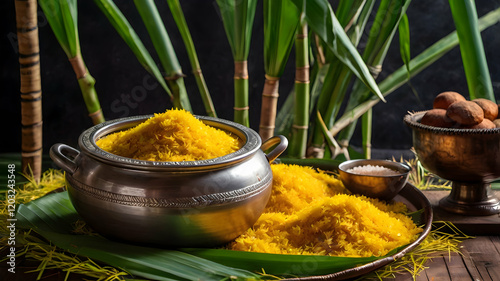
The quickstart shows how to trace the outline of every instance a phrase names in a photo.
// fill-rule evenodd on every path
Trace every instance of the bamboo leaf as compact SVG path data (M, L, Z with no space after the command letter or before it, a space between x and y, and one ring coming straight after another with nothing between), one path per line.
M310 28L322 39L339 60L350 68L357 77L374 93L382 100L385 101L379 89L368 68L359 54L355 46L351 43L350 39L345 33L343 28L338 21L328 1L324 0L308 0L305 4L302 0L292 0L300 10L304 4L306 5L305 11L306 19Z
M483 45L480 32L478 26L477 11L473 0L449 0L449 3L457 32L459 40L460 50L468 86L470 99L481 98L489 99L495 101L492 84Z
M157 79L157 80L170 97L173 98L173 96L156 64L153 59L132 27L126 18L112 0L93 0L96 4L105 15L115 29L133 52L143 67Z

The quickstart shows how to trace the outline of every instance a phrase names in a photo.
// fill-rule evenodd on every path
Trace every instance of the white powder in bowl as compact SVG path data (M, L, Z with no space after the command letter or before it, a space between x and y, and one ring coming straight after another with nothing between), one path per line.
M399 175L400 173L391 169L382 166L374 165L364 165L362 166L357 166L347 170L347 172L356 174L365 175L386 176L392 176Z

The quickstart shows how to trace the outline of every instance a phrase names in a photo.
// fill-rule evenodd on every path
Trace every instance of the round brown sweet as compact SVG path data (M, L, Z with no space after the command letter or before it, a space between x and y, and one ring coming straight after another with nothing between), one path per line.
M469 129L491 129L496 128L496 126L491 120L484 118L482 122L478 124L470 126L460 126L460 128Z
M474 102L470 101L458 101L451 104L448 108L446 113L448 117L455 121L460 125L471 126L478 124L482 122L484 118L484 113L482 109L479 105Z
M492 122L495 124L496 128L500 128L500 119L497 119Z
M494 102L490 100L482 98L478 98L473 100L472 101L476 103L483 109L484 113L484 118L488 119L492 121L496 119L498 116L498 105Z
M442 109L432 109L427 111L424 115L421 120L421 124L438 127L448 128L453 126L456 123L446 115L446 110Z
M433 104L433 108L435 109L439 108L443 109L447 109L452 103L459 101L466 101L465 97L460 94L456 92L450 91L446 91L448 92L443 92L437 95L434 100Z

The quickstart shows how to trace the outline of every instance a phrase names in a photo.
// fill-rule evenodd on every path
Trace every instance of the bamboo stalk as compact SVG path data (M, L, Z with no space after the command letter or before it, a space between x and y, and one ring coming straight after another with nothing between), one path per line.
M266 140L270 138L274 135L278 99L279 95L278 91L279 85L279 77L273 77L266 75L266 76L262 97L261 114L260 119L259 134L262 140Z
M20 77L21 109L22 139L22 172L26 174L33 174L33 178L38 182L40 179L42 167L42 108L41 99L42 95L40 69L38 29L37 16L37 0L16 0L15 2L17 31L19 51Z
M188 56L198 88L205 108L205 110L208 116L217 117L217 115L207 86L204 78L202 72L196 52L196 50L183 13L179 0L167 0L167 2L185 45Z
M235 68L234 79L234 91L235 95L234 108L234 121L243 125L249 127L249 117L248 94L249 91L248 86L248 73L247 60L243 61L234 61Z
M310 86L309 67L309 51L308 26L305 21L298 30L296 37L296 41L295 45L296 49L296 65L295 88L295 111L294 122L292 126L292 138L290 143L289 154L290 157L299 158L305 158L307 147L307 137L309 121L309 102Z

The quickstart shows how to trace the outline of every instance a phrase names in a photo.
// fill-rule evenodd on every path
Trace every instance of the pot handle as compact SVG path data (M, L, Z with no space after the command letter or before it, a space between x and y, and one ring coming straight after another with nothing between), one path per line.
M271 163L283 153L286 149L288 145L288 141L287 138L281 135L276 135L278 136L274 136L263 142L262 146L261 144L261 148L264 152L265 151L277 144L277 145L272 151L267 154L266 155L267 158L269 163Z
M50 150L49 154L52 160L61 168L65 171L71 174L75 172L78 167L74 160L81 152L67 145L61 143L57 143L52 146Z

